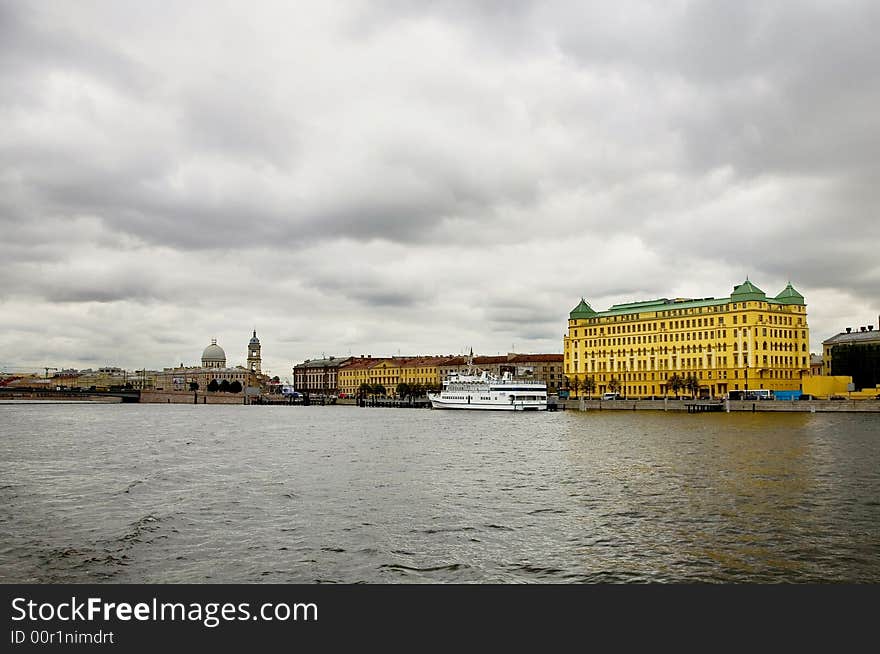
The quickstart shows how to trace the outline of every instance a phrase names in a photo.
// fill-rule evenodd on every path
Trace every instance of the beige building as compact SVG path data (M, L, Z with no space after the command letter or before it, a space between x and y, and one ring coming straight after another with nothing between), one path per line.
M250 393L257 393L269 381L259 371L259 340L256 344L256 357L253 356L256 331L248 347L248 362L252 367L247 368L242 366L228 367L225 351L217 343L216 338L204 349L201 359L201 366L177 366L155 373L153 388L157 391L169 391L214 390L233 393L244 393L247 388Z

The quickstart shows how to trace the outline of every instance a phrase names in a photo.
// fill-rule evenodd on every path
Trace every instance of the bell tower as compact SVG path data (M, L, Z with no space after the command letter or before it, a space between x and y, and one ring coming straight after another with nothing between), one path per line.
M247 365L248 369L259 374L261 373L261 345L254 329L253 335L248 344L248 350Z

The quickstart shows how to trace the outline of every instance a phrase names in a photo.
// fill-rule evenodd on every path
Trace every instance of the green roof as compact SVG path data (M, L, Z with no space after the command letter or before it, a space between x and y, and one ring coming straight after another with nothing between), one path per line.
M631 303L636 306L626 305L614 305L607 311L603 311L596 315L601 317L622 315L638 313L649 311L661 311L675 309L683 309L722 305L731 301L727 298L718 299L714 298L690 299L680 298L675 300L663 299L642 303Z
M795 289L790 282L787 285L774 299L779 302L785 304L795 304L804 305L804 296Z
M577 307L570 312L570 319L574 320L575 319L588 318L596 316L597 312L593 310L583 297Z
M625 303L614 305L609 309L612 311L626 309L643 308L651 306L666 304L670 301L665 298L637 302Z
M735 286L731 295L731 300L735 300L739 301L746 300L762 300L766 299L766 294L756 286L747 278L746 278L745 282L737 286Z
M644 301L624 303L613 305L607 311L597 312L582 298L580 303L570 314L571 320L599 317L609 317L649 312L697 308L724 305L733 302L756 301L766 302L770 304L805 304L803 296L794 289L790 283L776 298L767 298L765 293L750 281L746 279L744 283L735 286L731 297L683 298L670 299L662 298Z

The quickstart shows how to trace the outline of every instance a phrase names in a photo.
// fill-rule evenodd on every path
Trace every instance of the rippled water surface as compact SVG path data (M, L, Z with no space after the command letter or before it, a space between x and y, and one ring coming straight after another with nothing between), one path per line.
M388 583L497 582L880 582L880 416L867 414L680 414L657 412L574 412L520 414L341 407L285 407L122 405L0 405L0 582L296 582Z

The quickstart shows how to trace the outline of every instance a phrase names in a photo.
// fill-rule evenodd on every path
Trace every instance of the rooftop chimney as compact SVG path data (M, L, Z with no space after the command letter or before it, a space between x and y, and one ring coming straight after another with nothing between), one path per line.
M851 327L847 327L846 329L846 333L848 334L851 333L852 329Z
M860 327L860 332L865 332L866 330L867 329L863 326Z
M873 327L875 327L872 325L868 325L867 327L868 331L873 331Z

